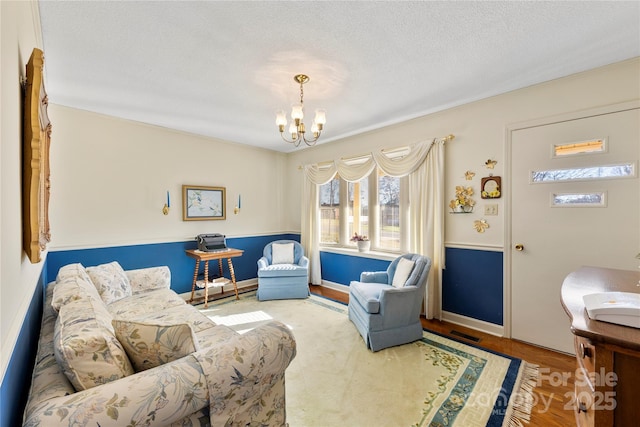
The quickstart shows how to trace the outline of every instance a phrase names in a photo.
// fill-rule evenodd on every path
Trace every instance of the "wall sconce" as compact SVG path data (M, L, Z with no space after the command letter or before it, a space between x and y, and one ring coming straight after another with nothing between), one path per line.
M238 197L238 201L237 204L234 209L234 214L238 214L240 212L241 208L241 196L239 193Z
M170 208L170 194L168 190L167 193L167 199L162 209L162 212L165 216L169 214Z

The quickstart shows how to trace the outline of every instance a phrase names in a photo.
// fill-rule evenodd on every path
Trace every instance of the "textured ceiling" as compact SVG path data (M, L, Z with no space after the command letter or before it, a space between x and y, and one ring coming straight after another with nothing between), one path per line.
M293 74L308 73L311 81L304 86L307 116L320 107L328 112L322 143L487 97L634 57L640 56L640 2L559 2L452 2L361 2L331 1L283 2L209 1L188 2L39 1L46 67L47 93L53 103L269 149L290 152L294 148L280 139L275 123L276 110L288 111L300 96Z

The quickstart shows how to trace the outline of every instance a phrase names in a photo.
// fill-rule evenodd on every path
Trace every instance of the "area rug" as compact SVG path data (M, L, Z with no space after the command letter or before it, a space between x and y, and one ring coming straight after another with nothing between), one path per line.
M347 305L314 295L304 300L257 301L254 291L240 296L240 300L229 298L209 303L207 310L200 304L199 309L216 323L224 324L243 334L262 323L275 319L285 324L293 331L297 344L297 354L287 370L285 377L286 386L287 420L290 427L356 426L416 426L518 426L529 417L537 375L537 368L521 360L462 343L425 331L422 340L373 353L367 349L364 341L348 318Z

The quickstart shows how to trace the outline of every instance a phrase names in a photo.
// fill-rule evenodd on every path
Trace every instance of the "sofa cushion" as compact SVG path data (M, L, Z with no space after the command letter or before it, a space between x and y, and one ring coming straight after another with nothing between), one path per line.
M87 275L65 275L62 279L49 286L54 286L51 305L54 310L58 312L62 306L72 301L85 298L92 298L100 302L102 302L101 298L96 289Z
M369 283L353 281L350 284L350 298L354 298L368 313L373 314L379 313L380 307L380 294L383 288L384 289L392 288L390 285L379 283Z
M59 269L56 279L57 282L61 282L65 280L70 278L79 277L88 281L91 282L90 278L87 273L85 267L80 263L76 263L70 264L64 266Z
M156 290L135 294L130 297L119 300L112 303L107 306L108 311L116 318L132 318L147 313L160 312L170 307L184 305L186 304L183 298L182 298L173 291L169 289L160 289Z
M82 322L93 319L101 326L113 333L113 329L112 322L113 318L105 305L99 298L87 298L80 300L75 300L69 303L69 309L61 309L58 315L58 320L64 325L68 325L74 323Z
M151 290L164 288L166 289L170 288L171 278L171 273L168 266L158 266L125 271L130 283L132 292L134 294Z
M192 329L188 323L175 324L162 322L149 323L122 319L114 319L113 324L116 336L124 348L136 372L147 370L181 358L187 355L199 350L198 341L195 336Z
M404 287L414 267L415 262L406 258L400 258L397 264L394 276L392 282L392 286L399 288Z
M184 303L179 305L168 307L164 309L145 313L134 316L128 315L127 316L121 315L116 317L119 319L124 319L147 323L164 324L166 325L171 324L188 323L196 333L212 327L216 324L199 310L191 305Z
M132 295L131 285L126 274L118 262L114 262L86 268L88 274L105 304L110 304L121 299Z
M272 264L294 264L294 243L272 243Z
M60 314L56 320L54 336L54 351L56 359L67 377L77 391L84 390L119 379L135 373L122 346L111 329L104 325L104 320L98 320L100 316L96 317L91 314L101 311L99 307L101 303L90 298L71 301L60 308ZM86 312L86 316L77 314Z

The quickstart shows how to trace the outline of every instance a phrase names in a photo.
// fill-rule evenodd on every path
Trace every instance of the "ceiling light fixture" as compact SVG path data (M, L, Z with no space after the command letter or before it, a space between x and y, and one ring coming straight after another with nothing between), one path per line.
M309 81L309 76L302 74L296 74L293 79L300 85L300 103L293 105L291 113L292 122L289 127L289 133L292 135L290 141L284 134L284 130L287 124L286 115L284 111L278 111L276 120L282 139L289 143L293 143L297 148L303 140L309 146L313 146L319 138L324 125L326 122L326 114L325 110L319 109L315 111L316 114L311 129L313 135L313 139L307 139L305 125L303 121L304 116L303 91L303 85Z

